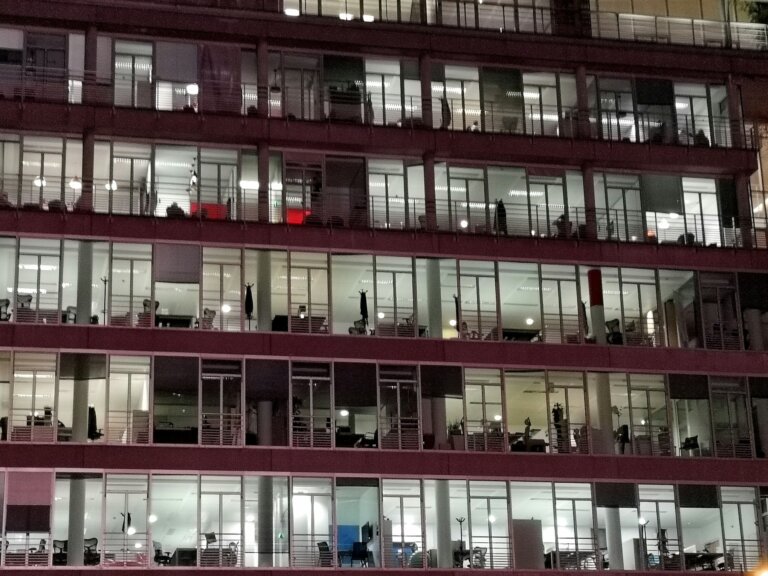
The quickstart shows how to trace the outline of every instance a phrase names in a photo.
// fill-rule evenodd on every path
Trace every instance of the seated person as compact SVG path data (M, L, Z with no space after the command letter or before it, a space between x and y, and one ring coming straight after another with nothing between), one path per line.
M184 211L177 203L178 202L174 202L166 208L166 213L167 217L172 218L184 218L186 215Z

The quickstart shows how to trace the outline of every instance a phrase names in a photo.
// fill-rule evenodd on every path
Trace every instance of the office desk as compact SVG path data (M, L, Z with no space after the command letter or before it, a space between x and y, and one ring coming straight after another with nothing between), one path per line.
M183 328L193 328L193 316L179 315L155 314L155 326L158 327Z
M197 548L177 548L171 557L169 564L171 566L195 566L197 562Z

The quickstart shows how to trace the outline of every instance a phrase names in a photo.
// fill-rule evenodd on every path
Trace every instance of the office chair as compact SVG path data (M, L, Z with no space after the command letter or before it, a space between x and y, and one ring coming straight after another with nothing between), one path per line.
M10 303L10 299L0 299L0 321L9 321L11 316L8 311Z
M214 532L208 532L210 533L205 533L206 545L206 549L217 542L217 540L216 536Z
M360 566L362 567L367 566L368 562L368 554L367 543L363 542L353 542L352 544L351 561L352 564L355 560L360 561Z
M98 565L100 562L100 557L99 553L97 549L98 543L98 538L87 538L83 540L84 548L84 565Z
M162 543L153 540L154 556L154 562L159 565L164 566L169 565L171 558L170 553L164 553L162 550Z
M329 546L327 542L322 541L317 543L318 550L319 554L319 562L321 567L332 567L332 554Z
M18 294L17 297L17 303L19 308L31 308L31 304L33 297L31 294Z

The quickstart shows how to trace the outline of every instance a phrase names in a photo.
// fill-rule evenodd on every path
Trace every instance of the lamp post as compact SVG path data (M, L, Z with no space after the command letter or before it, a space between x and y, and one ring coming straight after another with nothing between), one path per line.
M456 520L459 523L460 527L459 553L459 558L460 566L463 567L464 555L463 529L463 524L466 520L465 517L457 517Z
M648 553L647 548L646 531L646 527L649 522L647 519L642 516L638 518L638 523L641 529L641 543L642 565L642 569L647 570L649 566L648 565L648 559L647 557Z

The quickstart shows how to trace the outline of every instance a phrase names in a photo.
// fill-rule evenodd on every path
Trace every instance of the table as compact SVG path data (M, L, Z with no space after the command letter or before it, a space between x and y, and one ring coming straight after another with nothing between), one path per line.
M192 328L193 324L193 316L183 315L159 314L155 314L155 326L158 327L183 328Z

